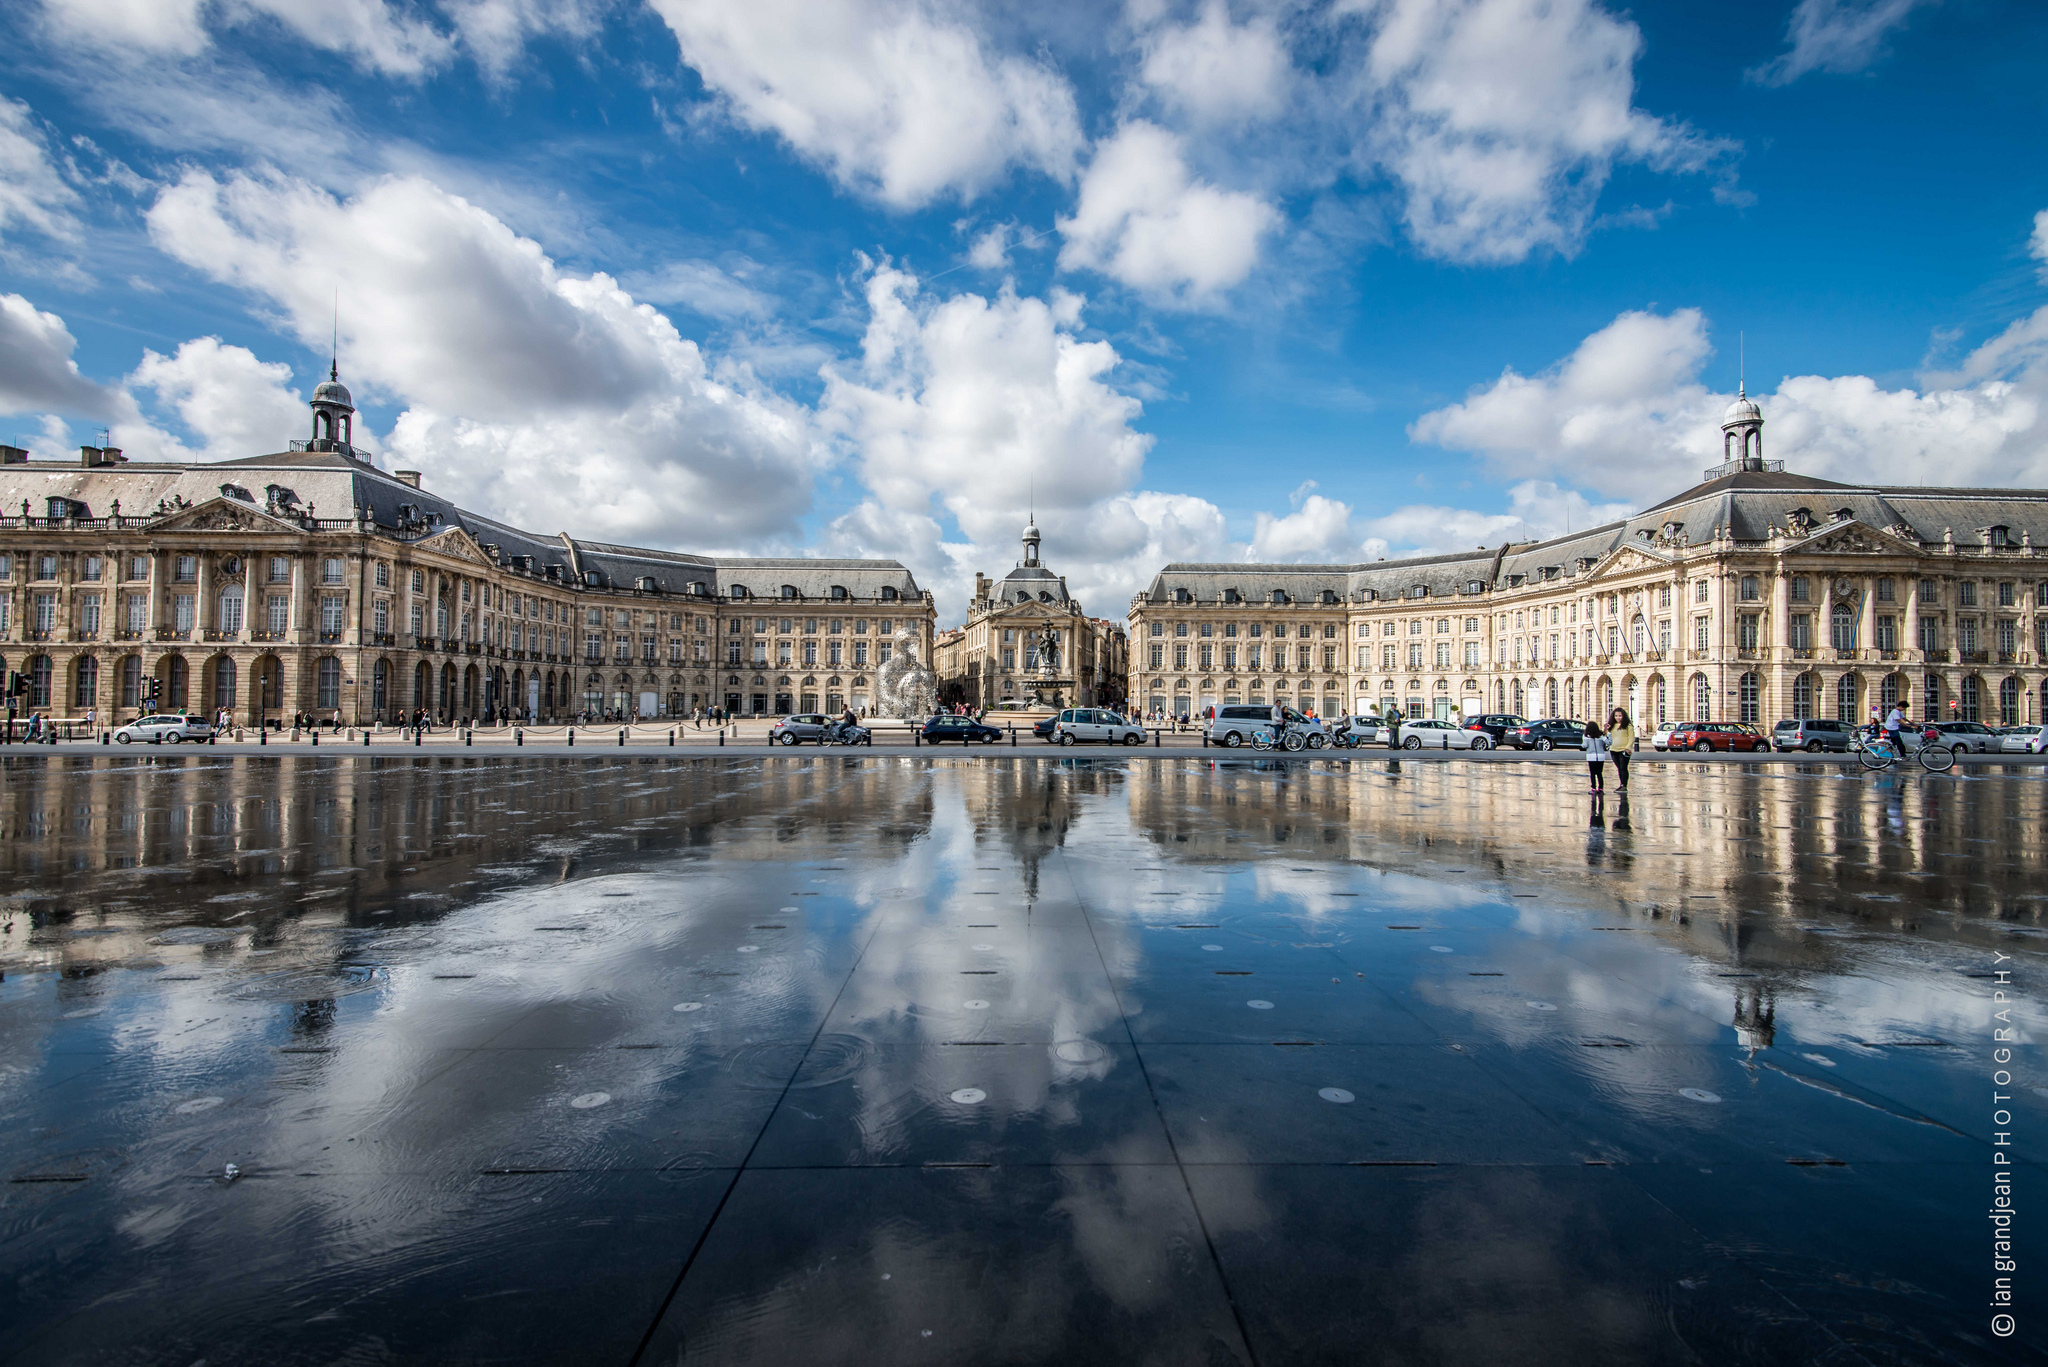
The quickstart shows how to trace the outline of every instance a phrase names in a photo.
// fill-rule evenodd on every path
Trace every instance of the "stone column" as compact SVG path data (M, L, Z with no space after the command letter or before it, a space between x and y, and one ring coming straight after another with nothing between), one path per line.
M206 629L217 624L211 600L213 580L213 555L210 548L201 551L197 557L197 574L195 592L194 641L203 641Z
M1865 574L1860 581L1862 600L1859 614L1857 643L1859 660L1875 660L1876 640L1876 576Z

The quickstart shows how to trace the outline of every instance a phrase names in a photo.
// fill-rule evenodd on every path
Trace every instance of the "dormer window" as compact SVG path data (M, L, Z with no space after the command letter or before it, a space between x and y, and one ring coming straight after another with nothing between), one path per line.
M1986 540L1988 545L1999 548L2008 547L2011 543L2008 526L1998 525L1986 529Z
M1271 593L1271 603L1277 605L1285 605L1288 601L1288 596L1284 590L1275 589Z
M884 586L881 591L881 597L883 601L896 601L899 595L897 589L892 586Z
M728 596L735 600L745 600L750 596L747 588L742 585L735 584L728 587Z
M830 589L830 599L837 601L841 601L846 600L849 596L848 591L845 586L837 585L833 585Z
M1238 590L1234 588L1227 588L1222 590L1221 599L1225 604L1235 605L1242 601Z

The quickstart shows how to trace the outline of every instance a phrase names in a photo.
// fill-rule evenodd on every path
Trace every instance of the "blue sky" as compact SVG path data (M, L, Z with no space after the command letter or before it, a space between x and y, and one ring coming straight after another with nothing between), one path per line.
M2048 485L2048 168L2042 164L2048 12L2023 0L1806 0L1621 9L1584 0L1128 0L1128 4L747 0L26 0L0 14L12 82L0 95L0 438L54 455L109 430L133 458L224 458L278 449L307 427L302 400L325 366L338 295L340 363L378 458L479 509L546 531L699 550L891 555L913 566L955 618L973 571L1007 568L1026 506L1035 501L1050 561L1107 617L1167 559L1352 560L1551 534L1663 498L1713 463L1745 333L1749 390L1764 399L1770 455L1833 479Z

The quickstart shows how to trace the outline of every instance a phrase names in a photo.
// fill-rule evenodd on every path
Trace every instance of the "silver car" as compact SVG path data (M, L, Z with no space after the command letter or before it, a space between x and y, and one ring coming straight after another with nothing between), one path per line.
M116 743L125 744L137 742L174 744L182 742L204 742L213 736L215 729L211 722L202 717L172 714L159 714L140 717L115 729L112 737Z
M2001 751L2008 753L2048 753L2048 726L2016 726L1999 729Z
M1464 729L1447 720L1423 718L1399 721L1400 748L1407 750L1434 749L1491 749L1491 741L1484 731Z
M1128 720L1116 712L1104 709L1078 708L1063 710L1053 727L1050 739L1063 746L1070 746L1078 742L1100 742L1112 744L1141 745L1146 735L1144 728Z
M1214 717L1207 725L1205 733L1209 744L1233 748L1251 744L1255 731L1272 729L1271 706L1264 704L1225 704L1216 708ZM1330 744L1328 729L1321 720L1310 720L1290 707L1282 710L1289 727L1304 734L1308 748L1318 749Z

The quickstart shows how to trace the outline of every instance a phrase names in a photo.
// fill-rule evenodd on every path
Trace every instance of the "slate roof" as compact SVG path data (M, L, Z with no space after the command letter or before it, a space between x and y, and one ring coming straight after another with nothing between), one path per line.
M24 498L40 516L53 495L86 505L89 517L110 516L117 499L125 516L145 515L162 500L184 499L194 504L221 497L228 485L246 492L254 507L265 507L271 485L283 491L289 503L325 518L346 518L362 507L382 529L399 529L410 519L437 517L439 528L461 528L481 544L495 546L502 560L529 555L538 574L555 565L562 580L579 583L595 572L598 586L629 588L650 577L663 593L688 594L694 582L715 596L742 585L753 598L778 597L786 584L807 596L829 598L833 586L845 587L850 598L878 599L884 586L915 602L923 595L911 572L897 561L761 557L718 557L590 541L529 531L470 511L429 490L418 489L373 466L340 453L295 451L206 463L140 462L90 468L66 462L32 462L0 466L0 511L18 511Z
M1172 603L1175 590L1187 589L1196 601L1215 602L1232 587L1253 604L1268 602L1273 589L1283 590L1290 602L1314 603L1326 589L1353 603L1368 589L1380 598L1411 597L1423 586L1431 598L1456 595L1476 581L1492 588L1519 575L1528 583L1571 576L1625 544L1654 544L1658 538L1678 534L1691 544L1709 543L1723 526L1737 543L1763 544L1774 525L1784 533L1803 510L1812 532L1825 532L1842 515L1879 532L1904 527L1906 539L1937 550L1950 533L1960 551L1984 547L1986 528L2005 526L2010 542L2048 546L2048 490L1860 486L1774 471L1741 471L1708 481L1627 518L1541 541L1505 544L1497 549L1350 564L1167 564L1140 596L1154 603Z

